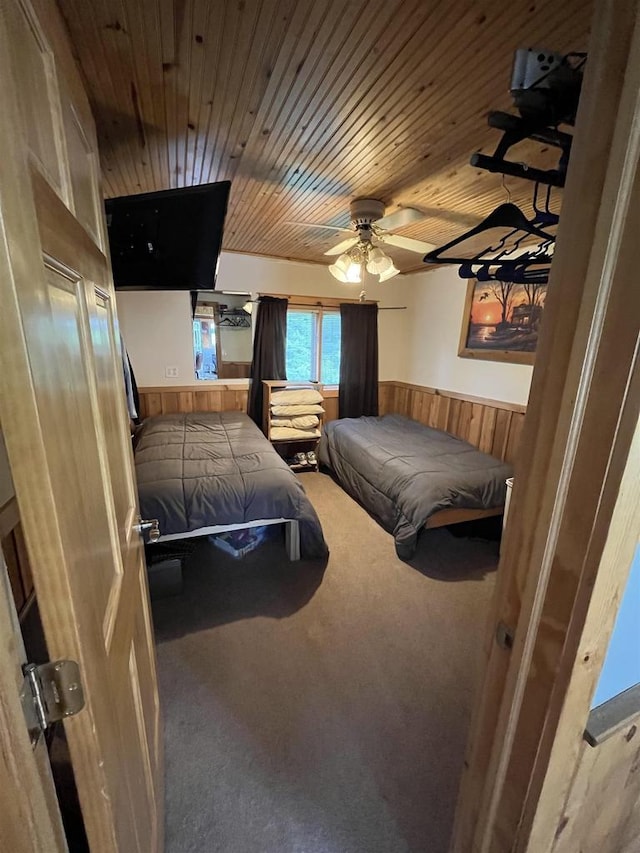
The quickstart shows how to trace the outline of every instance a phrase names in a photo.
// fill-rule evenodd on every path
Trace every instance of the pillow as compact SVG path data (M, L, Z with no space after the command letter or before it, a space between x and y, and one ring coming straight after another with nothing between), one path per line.
M324 409L319 404L312 404L308 405L271 405L271 415L277 417L288 417L304 415L318 414L316 415L324 414Z
M320 437L320 431L316 429L304 430L282 427L272 427L270 431L270 437L272 440L285 439L299 439Z
M271 404L306 404L317 404L323 402L323 397L317 390L311 389L293 389L289 390L278 391L271 394Z
M271 427L287 427L306 430L316 428L319 423L319 419L317 415L311 415L305 415L288 418L271 418Z

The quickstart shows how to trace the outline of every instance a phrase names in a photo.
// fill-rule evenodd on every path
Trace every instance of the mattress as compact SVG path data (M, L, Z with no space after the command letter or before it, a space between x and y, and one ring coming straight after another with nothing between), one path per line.
M171 414L146 419L136 436L135 461L141 514L143 518L158 518L162 535L177 535L217 525L244 524L260 520L281 518L299 521L301 556L309 558L324 557L328 552L319 520L298 479L251 419L242 412Z
M430 516L444 509L483 509L498 508L504 506L506 487L504 481L514 473L509 465L477 449L470 444L443 431L433 429L399 415L387 415L380 417L366 417L331 421L325 426L318 450L319 462L334 472L339 482L348 493L357 500L394 536L398 555L403 559L412 558L416 548L418 533Z

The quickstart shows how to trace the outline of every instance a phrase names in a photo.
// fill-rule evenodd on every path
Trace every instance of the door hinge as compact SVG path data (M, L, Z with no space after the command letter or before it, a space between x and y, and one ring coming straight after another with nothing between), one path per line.
M496 641L500 647L507 650L511 650L513 646L515 633L514 630L507 626L504 622L500 621L497 626L496 631Z
M59 660L38 665L31 663L23 665L24 679L22 685L20 696L32 744L34 749L42 735L53 723L78 713L84 706L85 702L78 663L71 660Z

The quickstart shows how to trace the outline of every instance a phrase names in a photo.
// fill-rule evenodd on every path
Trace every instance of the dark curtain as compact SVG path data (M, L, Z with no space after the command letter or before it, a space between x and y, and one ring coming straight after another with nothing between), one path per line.
M374 304L341 304L341 349L339 399L339 418L350 418L378 414L378 306Z
M190 295L192 314L192 320L195 319L195 316L198 299L198 291L190 291Z
M247 410L250 417L262 428L263 414L263 391L262 380L286 380L285 356L286 344L286 324L288 300L264 296L260 298L257 309L256 326L253 345L253 356L250 375L250 384Z

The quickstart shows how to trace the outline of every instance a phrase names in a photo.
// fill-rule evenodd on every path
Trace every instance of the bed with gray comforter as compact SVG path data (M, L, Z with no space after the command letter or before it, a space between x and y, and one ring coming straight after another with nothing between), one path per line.
M328 552L318 517L298 479L251 419L245 413L233 412L170 414L146 419L136 436L135 459L141 515L145 519L159 519L161 535L187 534L210 526L244 524L260 520L285 518L299 521L301 557L323 558Z
M319 446L319 462L332 470L344 489L370 512L384 528L394 535L398 557L410 559L415 552L418 534L429 517L444 509L487 509L504 506L506 488L505 479L513 474L510 466L446 432L430 428L399 415L334 420L326 424Z

